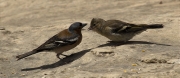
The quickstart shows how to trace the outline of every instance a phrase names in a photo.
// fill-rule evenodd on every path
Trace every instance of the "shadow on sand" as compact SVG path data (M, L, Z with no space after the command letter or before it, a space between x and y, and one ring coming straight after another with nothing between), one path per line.
M80 58L85 54L91 50L92 49L86 49L88 50L84 50L77 53L72 54L56 62L52 64L40 66L39 67L29 68L21 69L21 71L28 71L40 69L45 69L54 68L68 64Z
M84 50L77 53L72 54L56 62L52 64L40 66L40 67L31 68L27 68L20 70L23 71L28 71L40 69L45 69L54 68L68 64L80 58L85 54L91 50L92 49L86 49L88 50ZM100 47L111 46L117 46L131 44L153 44L165 46L170 46L172 45L162 44L157 43L142 41L129 41L125 43L120 42L116 42L110 41L108 43L97 46L96 48Z
M99 47L112 46L118 46L122 45L135 44L153 44L165 46L170 46L172 45L164 44L156 43L152 42L142 41L134 41L120 42L108 41L108 43L97 46Z

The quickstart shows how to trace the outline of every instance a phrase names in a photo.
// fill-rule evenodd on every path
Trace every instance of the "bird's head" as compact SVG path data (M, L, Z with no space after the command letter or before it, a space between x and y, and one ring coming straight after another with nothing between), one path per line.
M68 30L71 32L75 30L81 30L83 27L87 25L87 23L76 22L72 24L71 25Z
M93 30L97 28L98 27L102 26L104 24L105 20L100 18L94 18L91 20L90 27L87 29L92 30Z

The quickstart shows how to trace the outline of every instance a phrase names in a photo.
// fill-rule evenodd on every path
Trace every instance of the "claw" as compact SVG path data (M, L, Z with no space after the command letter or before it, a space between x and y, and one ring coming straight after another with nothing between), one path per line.
M62 59L58 56L61 54L57 54L56 57L61 60Z
M66 56L67 57L69 55L62 54L60 53L55 56L61 60L60 55Z

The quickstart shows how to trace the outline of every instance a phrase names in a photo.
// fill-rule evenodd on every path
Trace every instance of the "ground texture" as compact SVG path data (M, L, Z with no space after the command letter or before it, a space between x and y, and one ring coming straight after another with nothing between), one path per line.
M44 0L0 0L0 69L0 78L85 78L128 78L176 78L180 77L180 0L111 0ZM164 24L165 27L163 29L153 30L148 30L136 36L128 42L124 44L119 44L117 47L117 44L109 43L108 39L92 31L88 31L89 24L82 30L83 35L83 39L81 44L75 48L64 53L71 56L65 57L60 56L64 59L60 60L56 58L55 53L51 52L45 52L36 54L16 62L15 56L29 51L37 47L49 38L63 29L68 28L70 24L77 21L89 23L94 17L102 18L106 20L111 19L116 19L121 20L127 22L141 24L141 23L150 24L159 23Z

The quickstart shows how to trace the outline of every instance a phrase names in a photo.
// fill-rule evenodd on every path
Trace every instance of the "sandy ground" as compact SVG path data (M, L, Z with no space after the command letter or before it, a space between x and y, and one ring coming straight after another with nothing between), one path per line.
M111 0L44 0L0 0L0 69L0 78L85 78L153 78L176 78L180 77L180 0ZM117 46L111 43L107 43L108 39L92 31L88 31L89 24L82 30L83 36L83 40L81 44L75 48L64 53L71 56L66 57L62 60L56 59L55 53L51 52L45 52L33 55L19 61L16 61L15 56L29 51L35 48L52 36L63 29L68 28L70 24L77 21L89 23L92 18L97 17L105 19L116 19L128 22L135 23L148 23L146 24L161 23L165 26L163 29L153 30L148 30L139 35L136 36L128 42L124 44Z

